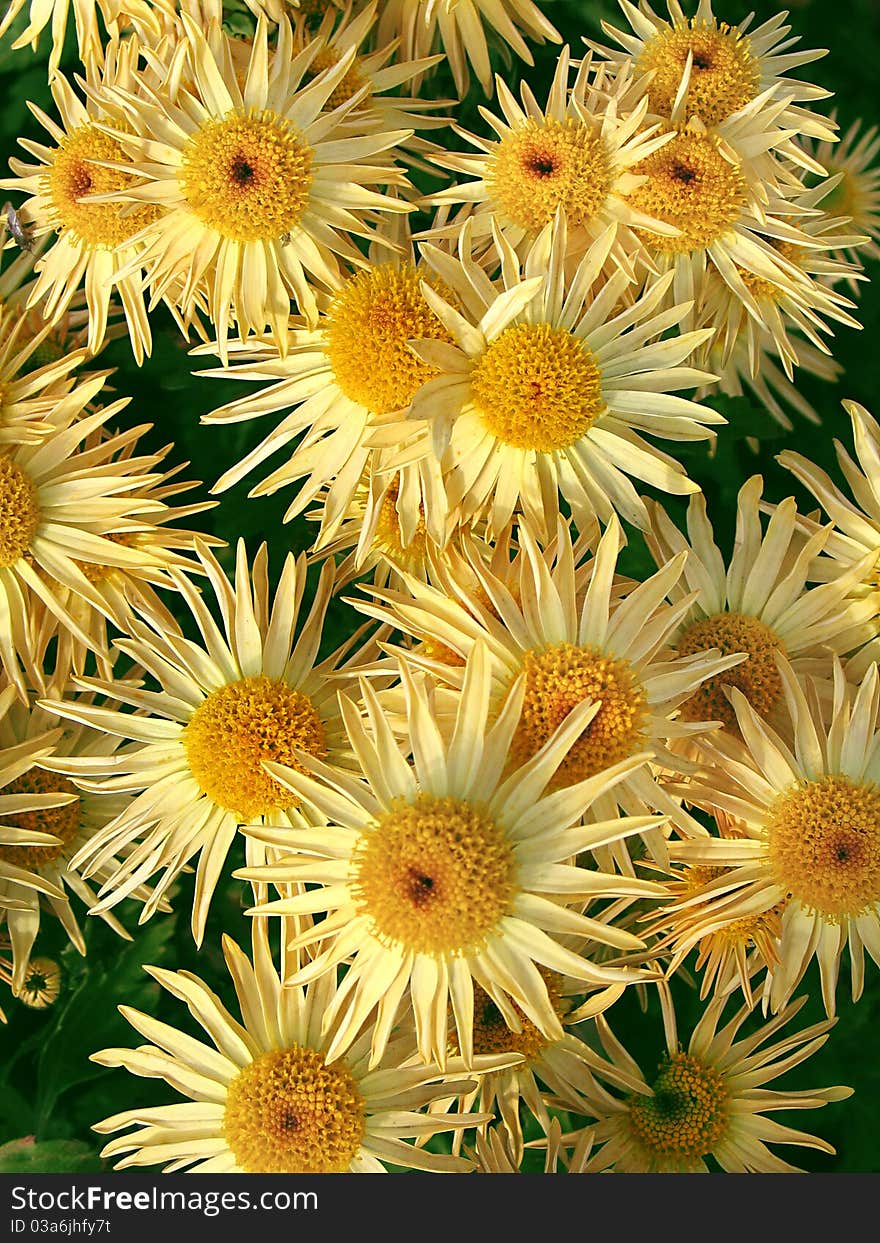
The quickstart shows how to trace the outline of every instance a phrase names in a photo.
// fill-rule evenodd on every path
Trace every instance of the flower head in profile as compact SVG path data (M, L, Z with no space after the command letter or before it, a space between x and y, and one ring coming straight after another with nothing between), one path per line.
M269 589L267 548L263 544L250 568L243 543L239 543L232 584L208 548L196 548L222 620L221 629L194 584L175 567L168 571L198 627L199 643L147 613L127 623L128 637L116 640L116 646L146 671L149 681L144 690L107 678L78 678L75 684L105 699L104 707L72 697L48 705L63 718L84 723L131 743L111 760L96 756L68 761L64 770L91 789L107 796L122 788L134 796L78 853L76 863L87 877L124 845L127 854L103 880L95 910L111 909L124 898L133 882L160 874L152 899L144 906L142 921L156 912L158 900L189 863L198 856L192 914L193 937L200 943L213 893L241 823L268 817L273 824L290 825L298 814L299 798L263 771L264 758L297 766L301 755L319 756L334 773L338 764L353 765L336 702L336 690L345 680L331 681L349 645L319 662L317 656L323 622L333 583L333 566L325 565L307 616L295 634L306 587L306 558L287 558L273 599Z
M322 1019L336 992L335 976L329 975L307 987L284 987L272 959L264 921L254 921L252 959L225 935L222 949L243 1018L237 1020L203 980L189 972L147 967L150 974L171 996L184 1003L211 1043L198 1039L125 1005L121 1013L148 1043L134 1049L107 1049L93 1055L92 1060L148 1079L162 1079L187 1099L181 1103L129 1109L94 1125L101 1135L125 1132L106 1143L102 1155L116 1160L116 1169L163 1165L165 1172L322 1174L327 1173L385 1173L387 1164L431 1172L467 1172L467 1162L454 1156L429 1152L405 1141L475 1125L481 1116L424 1112L424 1106L437 1098L471 1089L473 1080L452 1078L463 1066L422 1065L413 1059L412 1041L403 1036L390 1043L383 1064L371 1066L369 1038L366 1033L350 1046L344 1058L332 1057ZM489 1068L501 1059L481 1059Z
M866 129L861 121L855 121L838 142L820 142L813 147L813 154L830 176L820 203L823 210L835 216L847 218L853 231L868 236L869 242L851 257L874 260L880 259L880 130L876 125Z
M799 1171L773 1151L770 1145L787 1144L810 1147L833 1156L835 1150L824 1140L766 1117L774 1111L813 1109L848 1098L853 1092L848 1086L794 1091L764 1086L807 1059L826 1043L834 1022L826 1019L791 1035L783 1031L807 1001L804 997L749 1034L739 1034L753 1012L748 1003L725 1021L729 993L711 999L693 1030L685 1050L679 1042L675 1013L668 991L661 987L666 1048L654 1075L646 1075L615 1036L603 1015L596 1018L597 1033L607 1056L604 1064L597 1058L584 1091L591 1099L589 1130L596 1148L587 1172L650 1173L696 1173L719 1167L729 1173L786 1173Z
M880 965L880 689L876 664L872 666L858 690L846 681L841 663L835 659L830 711L812 686L804 690L785 659L777 657L789 720L784 733L793 740L791 746L762 719L737 689L730 693L742 739L720 738L700 744L708 768L688 786L688 800L709 811L718 810L736 817L742 831L739 838L712 837L670 844L670 856L686 864L723 869L723 877L678 910L677 921L688 933L678 938L677 961L707 932L783 906L778 942L778 963L769 963L764 988L765 1001L775 1011L786 1005L816 957L826 1011L833 1015L841 960L848 945L851 960L853 999L860 997L864 980L864 950Z
M338 282L340 256L357 265L365 262L352 237L372 237L380 213L409 211L407 204L372 187L404 184L406 180L386 153L412 131L353 133L345 121L359 100L357 93L328 113L324 106L352 66L354 49L307 83L307 74L322 44L316 40L294 55L292 29L286 20L278 27L276 47L269 49L267 23L260 18L244 75L235 72L231 36L209 29L210 41L188 13L180 14L185 33L186 75L154 54L154 71L164 70L161 84L144 83L136 93L121 87L106 88L105 96L124 116L125 126L106 125L105 133L124 151L126 168L140 179L101 196L99 202L157 214L138 231L138 256L132 270L144 268L154 299L165 298L187 321L206 300L223 357L232 319L242 335L270 329L279 349L286 352L291 299L313 325L317 318L316 285L332 286Z
M645 755L628 758L587 780L547 795L546 788L560 762L596 711L595 705L581 704L530 760L510 769L511 749L522 708L525 679L516 682L499 717L489 724L491 672L482 644L470 656L451 737L444 739L436 722L428 686L402 662L411 764L404 757L373 689L362 679L366 721L353 701L341 698L348 736L364 776L333 774L324 762L302 755L300 769L268 764L270 773L327 817L325 826L286 832L257 828L250 831L261 841L285 851L287 856L238 874L255 881L314 885L308 891L254 908L256 914L300 915L325 911L326 918L300 934L293 945L319 945L315 958L292 975L293 983L304 983L349 962L344 984L325 1014L326 1027L334 1026L333 1053L343 1051L374 1008L373 1051L380 1058L404 1001L413 1012L420 1055L427 1061L445 1059L450 1004L458 1047L467 1063L474 1054L476 987L482 988L515 1030L519 1023L514 1006L548 1039L561 1039L564 1030L540 967L582 981L589 989L644 979L641 969L593 961L562 943L565 933L624 950L643 947L638 937L584 907L610 898L654 895L660 887L633 876L610 875L586 865L586 852L661 822L659 817L624 817L582 826L583 813L597 797L644 763Z
M72 10L80 61L88 68L102 64L106 51L102 43L102 25L111 38L118 37L124 27L133 26L136 30L155 35L160 31L161 22L158 12L164 6L143 0L36 0L10 0L0 24L0 37L7 33L15 21L27 8L29 21L11 45L15 50L29 46L35 53L41 33L50 26L52 45L48 61L50 78L58 72Z
M439 371L413 398L411 418L433 420L436 452L443 464L449 508L459 507L463 523L485 518L490 539L519 511L545 539L555 530L560 492L579 523L588 525L596 513L605 522L615 510L637 525L645 526L647 514L630 476L679 495L698 490L679 463L643 438L645 433L673 440L711 439L713 426L724 422L720 414L676 394L712 378L686 364L712 333L711 329L665 336L690 307L660 308L673 283L671 273L634 298L624 271L601 279L617 229L611 226L589 249L574 273L566 275L567 224L561 213L540 234L522 263L497 229L494 242L503 258L501 279L493 284L473 261L471 220L463 227L458 259L432 246L422 246L423 256L454 295L451 301L423 285L424 295L453 340L412 342L416 354Z

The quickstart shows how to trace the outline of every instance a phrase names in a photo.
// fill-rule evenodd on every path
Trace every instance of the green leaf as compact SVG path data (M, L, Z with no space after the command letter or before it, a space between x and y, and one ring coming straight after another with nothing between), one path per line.
M102 1166L99 1154L82 1141L58 1140L36 1143L32 1135L8 1142L0 1147L0 1173L77 1173L100 1172Z

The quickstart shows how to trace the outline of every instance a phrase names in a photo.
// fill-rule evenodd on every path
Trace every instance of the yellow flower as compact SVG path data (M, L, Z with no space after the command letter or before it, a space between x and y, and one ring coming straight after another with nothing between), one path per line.
M833 1155L835 1150L821 1139L779 1123L764 1115L782 1109L818 1108L850 1097L852 1090L846 1087L793 1091L768 1089L765 1084L802 1062L825 1044L834 1022L828 1020L774 1040L783 1027L795 1017L807 998L802 998L748 1036L736 1039L753 1011L748 1003L721 1025L730 994L718 995L705 1007L685 1050L679 1043L675 1013L667 989L661 988L666 1048L655 1074L647 1077L615 1037L602 1015L595 1022L607 1059L595 1058L583 1092L591 1102L585 1116L595 1120L589 1129L597 1150L587 1166L588 1172L646 1173L707 1173L711 1164L729 1173L796 1173L798 1169L776 1155L768 1145L778 1143L805 1146ZM598 1081L603 1080L617 1090L613 1092ZM578 1132L562 1140L578 1139Z
M287 825L303 823L300 799L265 773L264 759L299 765L301 753L328 759L328 769L353 765L336 703L336 690L347 685L339 667L350 645L317 662L322 625L333 586L333 567L326 564L299 637L295 633L307 577L305 558L287 557L273 601L269 593L266 545L261 546L251 571L242 542L237 551L233 586L210 551L198 543L197 551L223 620L222 632L195 586L175 567L168 572L199 627L201 645L186 638L180 629L145 611L143 621L129 618L126 637L115 645L149 673L148 689L131 688L109 678L79 678L76 684L104 697L108 706L100 707L77 700L50 701L48 706L60 715L136 743L111 761L91 756L68 766L70 774L88 781L90 789L107 795L122 787L135 797L77 853L76 864L88 877L101 863L110 844L134 848L102 881L96 911L111 909L124 898L135 879L162 874L141 918L150 918L159 899L192 859L198 856L192 914L192 934L200 944L212 896L242 822L260 820ZM113 701L141 709L138 714L112 707ZM262 854L251 849L248 858L262 860ZM360 658L374 654L368 644Z
M153 58L164 79L159 85L141 84L138 91L108 85L104 96L125 115L126 127L107 124L104 133L125 152L125 167L140 176L139 184L121 186L99 197L101 202L156 213L138 232L138 259L124 270L144 268L154 296L175 305L185 321L197 312L200 298L206 300L224 358L231 317L243 335L270 327L279 349L286 352L291 297L312 324L317 318L315 283L334 286L338 279L337 255L362 266L364 260L351 237L372 237L374 213L408 211L407 204L369 187L405 184L405 178L385 153L410 134L407 130L353 135L345 120L359 102L356 94L331 114L322 109L353 63L353 49L306 85L306 76L322 45L316 41L294 56L289 23L279 25L277 46L269 51L265 19L259 20L242 86L233 68L232 37L209 27L210 41L187 13L182 14L185 39L176 56L186 55L187 88L170 86L181 79L159 50Z
M374 1006L373 1057L381 1057L402 1000L409 995L421 1058L443 1062L447 1049L448 1008L451 1003L458 1046L467 1063L475 1053L475 985L481 986L511 1021L513 1004L549 1040L562 1038L563 1028L537 964L596 988L644 979L641 969L596 962L562 944L565 933L618 949L644 948L637 936L604 919L604 912L582 915L585 904L612 897L653 896L660 887L632 876L610 875L575 862L578 854L660 824L659 817L622 817L580 828L584 811L607 790L644 764L645 756L637 755L565 790L543 793L557 767L597 709L580 704L531 760L511 769L511 748L521 712L525 681L517 681L498 720L489 725L490 668L485 648L477 646L471 657L449 739L439 733L428 687L401 662L412 764L406 762L373 689L362 679L366 724L354 702L341 699L346 728L364 777L335 774L321 761L301 753L299 769L267 763L272 776L328 817L326 825L294 832L255 827L248 832L287 856L236 874L258 882L313 884L309 891L254 907L254 914L300 915L326 911L328 917L292 940L291 947L320 943L316 956L292 975L292 983L306 983L349 961L345 984L325 1014L325 1028L335 1027L331 1053L343 1053Z
M413 1062L411 1040L401 1036L389 1046L384 1064L375 1067L369 1060L369 1038L362 1035L342 1059L331 1055L330 1042L321 1021L336 993L335 975L329 975L306 988L283 986L273 963L264 921L254 921L252 961L228 936L223 938L223 951L244 1022L239 1022L205 983L193 973L145 968L168 993L184 1003L211 1040L210 1045L128 1006L120 1007L124 1016L148 1043L135 1049L107 1049L91 1057L102 1066L123 1067L135 1076L163 1079L187 1098L186 1102L127 1110L94 1125L99 1133L127 1132L106 1144L101 1155L118 1159L116 1169L162 1164L166 1172L315 1174L322 1173L384 1173L388 1164L433 1172L467 1172L467 1162L451 1155L429 1153L405 1140L476 1125L481 1115L426 1114L422 1107L438 1097L470 1089L473 1081L450 1079L462 1069L460 1058L445 1069ZM499 1064L503 1059L483 1058L478 1069Z

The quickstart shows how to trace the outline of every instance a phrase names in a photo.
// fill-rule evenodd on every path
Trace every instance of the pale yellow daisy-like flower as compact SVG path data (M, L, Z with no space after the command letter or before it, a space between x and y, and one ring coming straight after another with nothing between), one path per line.
M726 422L720 414L675 394L713 378L685 364L712 333L711 329L660 338L690 310L686 304L660 309L673 281L671 273L623 308L630 280L622 270L600 280L617 230L613 225L589 249L574 273L566 277L567 227L561 210L535 241L522 265L500 231L494 237L503 261L500 282L491 282L472 257L471 221L463 227L458 259L426 244L422 255L452 292L450 300L424 284L424 295L453 340L412 342L416 354L440 372L414 395L409 417L433 420L435 452L443 465L449 507L466 523L485 518L490 540L520 510L542 538L549 538L556 526L560 491L581 525L588 525L595 513L606 522L615 510L638 526L646 525L647 512L628 475L667 491L684 494L698 490L679 463L643 438L643 433L684 441L712 438L712 426Z
M281 826L299 823L299 798L267 775L261 764L266 758L298 766L301 754L326 758L329 773L354 764L336 704L336 690L347 685L340 664L351 644L317 662L323 620L333 587L333 566L324 566L308 615L295 635L306 586L306 557L286 559L273 601L268 582L268 553L263 544L249 570L244 544L238 545L233 584L208 549L199 543L196 550L222 616L222 630L191 580L173 566L168 572L199 628L200 643L144 613L144 621L128 620L126 636L114 645L148 672L148 688L127 687L112 679L78 678L76 684L138 712L68 700L48 703L54 712L132 742L110 761L95 757L68 761L64 770L86 788L106 795L123 790L135 796L77 855L76 864L88 876L124 847L131 849L101 886L97 910L110 909L123 899L133 884L162 873L140 922L155 913L158 901L190 861L198 856L192 912L192 935L201 943L211 898L242 822L266 819Z
M128 475L131 483L127 495L133 513L142 507L141 520L126 524L125 530L102 532L114 543L130 549L136 559L127 564L84 562L77 565L89 584L89 594L46 580L73 626L66 628L50 613L56 633L55 667L81 674L88 659L96 660L103 676L109 677L111 664L102 654L109 650L108 623L125 633L134 611L150 618L157 629L175 630L176 622L157 590L176 591L176 585L167 572L172 566L188 574L204 572L193 555L196 539L208 547L224 541L174 524L214 507L218 502L199 499L180 504L177 499L200 484L175 478L189 463L162 470L172 444L149 454L136 454L141 439L152 427L145 424L113 434L113 464ZM80 461L81 470L87 470L88 453L94 451L100 460L106 456L102 445L108 434L101 427L85 440ZM82 635L88 636L89 644L82 643Z
M642 969L596 962L567 947L560 938L570 934L622 950L644 948L638 937L606 920L601 909L583 915L585 905L620 896L654 897L660 886L631 876L610 875L575 863L577 855L661 823L659 817L627 817L581 826L583 814L597 796L643 764L646 756L629 758L590 779L551 794L543 793L558 764L597 710L595 705L580 704L534 757L510 771L511 749L521 712L525 681L519 680L495 722L489 725L490 670L485 647L477 646L471 656L449 740L440 735L427 685L402 662L412 763L404 758L374 691L365 678L361 686L368 725L353 701L340 697L351 744L365 777L334 772L321 761L302 755L300 770L267 764L272 775L326 815L328 825L295 831L249 830L262 841L288 852L287 857L237 874L255 881L315 884L308 892L254 907L254 913L290 915L327 912L326 918L294 939L293 946L318 943L317 956L291 976L292 983L306 983L349 962L343 984L325 1013L325 1029L335 1028L331 1052L343 1053L373 1010L373 1058L380 1058L406 998L413 1012L420 1055L427 1061L446 1059L449 1005L459 1048L467 1063L474 1054L475 986L482 987L514 1029L519 1025L513 1005L550 1041L565 1033L538 965L598 988L645 979Z
M800 246L777 240L773 249L801 272L801 279L785 287L744 270L739 273L761 314L758 320L715 269L707 270L702 313L705 322L717 327L713 347L721 349L724 363L737 348L746 347L750 374L758 375L769 345L776 354L787 376L792 379L804 337L818 350L830 355L832 351L824 338L833 334L830 322L858 329L862 326L850 313L857 305L835 287L864 279L858 261L848 261L845 256L869 241L866 236L853 232L847 219L831 216L820 208L823 192L821 186L790 199L788 205L809 244Z
M864 647L851 664L850 676L857 679L876 661L880 650L880 515L880 426L868 411L856 402L846 401L844 407L851 419L854 441L855 461L840 441L834 441L839 468L849 488L850 496L846 495L826 471L794 450L784 450L777 458L818 501L834 525L823 550L824 555L815 559L810 575L819 581L834 580L841 574L858 574L851 594L860 603L869 602L869 631L862 636ZM800 521L805 531L811 534L820 524L804 517Z
M433 238L457 238L465 215L473 217L472 235L476 244L491 245L494 220L520 256L561 207L568 221L568 256L579 256L614 222L620 226L612 252L614 261L627 269L640 243L630 230L636 226L673 235L678 231L631 208L629 196L639 183L629 169L665 145L673 135L659 132L659 124L646 125L647 97L628 107L632 84L626 73L607 83L601 73L595 82L591 59L584 59L571 86L569 50L566 46L559 57L545 108L540 106L526 83L521 86L521 105L499 75L497 79L497 99L503 118L481 108L481 115L495 133L488 139L459 130L460 135L478 150L476 154L440 153L434 162L473 179L432 194L425 202L435 206L467 205L449 224L436 224L422 236Z
M716 649L725 654L746 653L747 659L706 680L682 706L683 720L717 720L735 730L737 717L726 692L736 686L762 718L773 720L783 705L783 683L774 657L782 653L801 672L802 662L831 648L843 654L853 646L868 620L869 608L850 600L865 565L838 574L828 583L808 589L812 566L830 537L827 528L820 528L805 542L800 530L796 502L791 497L776 506L765 531L760 517L763 478L755 474L743 486L738 493L735 546L728 565L715 539L702 493L690 499L685 537L658 504L650 504L652 523L645 540L658 566L666 566L672 557L686 555L682 577L670 587L669 598L678 605L687 598L691 603L682 610L668 640L682 658Z
M13 985L13 966L11 958L0 956L0 979L9 986L16 998L29 1009L45 1010L54 1005L61 994L64 978L62 970L56 960L45 957L32 957L25 971L21 986L16 990ZM0 955L8 953L11 947L9 939L3 936L0 940ZM6 1016L0 1010L0 1022L7 1022Z
M0 182L7 189L28 195L20 210L37 237L56 235L36 263L37 279L29 299L52 325L61 322L83 287L88 311L88 349L95 354L104 343L115 289L121 302L135 358L139 364L151 349L151 333L143 296L141 270L137 260L141 248L131 239L160 216L160 206L145 201L123 209L118 203L95 200L95 196L121 191L136 184L136 172L120 144L102 126L127 126L122 109L107 98L107 91L114 86L136 97L145 78L139 66L139 44L135 39L109 45L103 68L88 75L84 102L60 72L49 83L59 122L32 104L30 108L47 131L52 145L21 139L21 145L37 162L9 161L15 176Z
M124 1016L148 1043L136 1049L108 1049L91 1056L100 1065L123 1068L140 1077L163 1079L185 1098L186 1102L127 1110L93 1126L101 1134L125 1133L107 1143L101 1155L117 1159L115 1168L135 1168L160 1164L165 1172L322 1174L327 1173L385 1173L387 1164L440 1173L467 1172L467 1162L451 1155L429 1153L405 1140L474 1125L480 1116L424 1113L423 1106L440 1096L469 1089L472 1080L449 1080L463 1069L459 1059L444 1070L412 1060L412 1042L403 1037L390 1044L383 1065L371 1065L368 1034L360 1037L342 1058L332 1056L323 1019L337 989L333 974L304 987L284 987L273 962L263 921L255 921L252 960L226 935L222 948L243 1019L236 1019L206 983L192 973L148 966L147 970L167 992L184 1003L211 1042L201 1041L128 1006L120 1007ZM480 1059L489 1067L498 1059Z
M35 444L15 445L0 455L0 661L8 677L25 693L24 670L38 689L43 687L44 677L36 652L40 604L87 649L95 646L95 630L85 631L67 604L72 595L101 612L107 608L103 596L87 576L91 566L128 568L137 572L162 561L149 547L128 546L127 537L142 531L165 505L147 494L150 486L162 477L145 473L145 459L115 455L132 438L124 433L111 434L96 442L92 438L128 404L125 398L90 414L84 411L106 381L106 373L87 376L58 401L52 413L53 431Z
M787 1144L812 1148L833 1156L835 1150L824 1140L775 1121L765 1115L780 1110L812 1109L849 1098L853 1090L844 1086L791 1091L764 1086L816 1053L826 1042L834 1022L828 1019L789 1035L781 1030L796 1016L807 998L802 998L746 1036L739 1034L753 1011L746 1004L721 1026L730 994L714 997L706 1006L684 1050L680 1044L672 1001L666 990L661 988L666 1049L654 1077L649 1079L616 1038L602 1015L595 1020L607 1061L593 1065L593 1074L618 1090L614 1093L594 1079L584 1088L593 1105L586 1116L597 1120L589 1128L597 1149L586 1172L649 1173L701 1173L719 1167L727 1173L793 1173L799 1170L772 1151L770 1145ZM577 1132L562 1141L579 1139Z
M408 345L411 339L451 340L448 332L424 297L422 282L439 287L431 272L418 265L405 227L385 229L385 237L400 250L383 261L373 249L371 266L340 281L331 296L321 299L321 314L313 331L300 319L292 319L283 357L272 340L236 342L230 346L234 366L205 373L262 385L203 417L203 423L223 425L268 416L283 415L259 444L222 475L212 491L221 493L295 441L291 455L250 491L252 496L266 495L302 481L284 517L294 518L321 496L321 524L315 549L326 550L336 536L367 476L373 514L392 485L395 462L402 462L396 498L403 546L413 542L420 523L437 543L445 543L447 528L446 498L438 462L433 458L428 427L403 419L414 395L439 369L417 358Z
M4 35L22 12L28 8L28 24L11 45L15 50L29 46L35 52L41 34L48 25L51 31L52 45L49 58L50 79L58 72L72 7L79 58L87 68L102 64L104 57L104 49L101 24L112 39L131 26L146 33L158 33L161 23L155 7L162 9L163 5L140 0L71 0L41 0L10 0L0 24L0 38Z
M84 791L54 770L72 757L100 756L110 764L119 742L97 731L65 723L61 730L57 717L32 703L10 702L0 722L0 751L4 757L22 756L29 748L43 748L21 772L4 787L0 808L1 836L19 835L24 844L0 846L6 873L0 875L0 907L4 910L13 956L13 991L21 990L41 921L41 911L48 909L59 921L72 944L81 955L86 953L85 941L67 891L91 909L97 900L95 892L76 871L71 859L127 803L125 793L108 800ZM104 913L104 921L121 937L131 941L130 935L114 916ZM100 881L109 875L116 860L111 860L95 873ZM140 884L131 895L142 902L149 898L149 890ZM4 700L16 688L7 686Z
M697 117L708 127L717 126L740 113L761 96L785 100L785 108L778 118L777 127L794 135L832 140L836 126L800 104L826 99L831 93L819 86L788 75L827 54L824 50L791 51L798 38L789 38L791 27L784 24L788 13L779 13L758 27L752 27L753 14L734 27L716 19L711 0L699 0L695 16L688 18L678 0L667 0L669 21L657 14L645 0L638 7L629 0L618 0L632 31L621 31L608 22L602 22L604 31L622 50L594 47L618 63L633 59L637 72L651 75L647 88L652 112L682 125Z
M855 121L837 143L825 142L816 144L812 149L815 158L829 173L828 191L821 201L824 210L837 216L848 218L854 231L868 236L869 242L853 257L880 260L880 129L876 126L864 129L862 121Z
M674 746L703 732L715 715L710 711L678 720L681 706L700 694L700 686L724 675L741 658L728 652L692 651L670 658L671 640L692 605L694 594L673 589L681 579L686 557L672 555L657 574L620 596L615 571L623 536L616 519L606 529L586 575L576 565L570 531L560 522L552 558L542 555L526 523L517 532L522 554L507 582L473 558L468 577L445 575L436 587L407 580L408 592L371 588L376 605L354 601L355 605L423 643L408 656L457 689L463 685L463 664L481 643L490 653L491 703L496 711L513 684L524 681L523 710L510 744L512 765L530 762L578 705L593 703L597 711L550 778L550 789L566 789L644 752L666 774L682 772ZM627 814L661 813L687 835L704 831L659 782L649 766L639 766L595 797L590 816L611 820L622 807ZM623 840L603 855L624 870L633 871ZM656 830L646 835L646 844L659 861L665 860L663 835ZM460 659L456 663L435 654L438 646ZM677 601L671 609L666 599L674 593Z
M707 278L711 275L728 287L730 300L738 302L761 326L764 314L754 291L762 292L768 285L780 290L777 299L787 295L787 307L812 307L819 298L819 310L829 313L827 292L823 297L800 254L816 249L820 261L825 243L800 227L812 209L798 209L794 199L805 192L795 177L792 186L775 187L763 158L772 139L761 110L754 104L725 124L723 131L707 130L697 119L676 130L668 144L632 167L632 174L644 178L628 198L632 207L679 229L675 237L644 231L640 232L648 270L674 273L674 295L681 301L693 301L695 309L684 321L685 326L700 325ZM778 101L768 106L780 110L783 104Z
M494 38L499 38L530 67L535 62L523 35L540 44L546 41L561 43L561 37L549 20L531 0L384 0L377 37L382 44L400 38L401 53L408 58L425 56L439 44L448 59L458 93L462 97L468 89L471 68L487 96L492 91L492 73L487 32Z
M19 306L0 301L0 449L20 443L37 443L52 432L51 416L58 402L73 386L71 374L86 357L85 350L74 350L54 358L50 343L52 328L44 323L37 328Z
M127 127L106 126L106 134L125 151L125 166L142 180L100 197L102 203L139 205L158 214L138 232L138 271L142 263L154 296L175 303L185 320L196 310L199 294L206 299L223 356L232 317L242 335L270 328L281 352L286 351L291 297L312 324L318 319L314 282L334 287L338 282L337 255L362 266L365 262L351 237L372 237L379 213L409 211L407 203L370 187L405 184L405 177L384 153L410 134L410 130L354 135L344 122L359 100L357 93L329 114L322 109L354 63L354 49L306 85L303 80L323 44L316 40L294 56L292 29L286 21L278 27L276 47L268 49L266 20L259 20L242 86L232 64L233 37L216 30L210 42L186 12L180 14L186 37L165 63L166 80L154 87L143 83L137 92L108 86L105 96L126 115ZM192 85L172 87L182 74L176 63L185 54ZM157 55L154 70L164 64Z
M784 902L778 950L780 960L766 976L765 1001L775 1012L789 1001L815 955L819 965L823 998L827 1012L832 1015L843 949L849 944L854 1000L862 994L865 950L880 964L880 705L877 666L872 665L858 691L848 683L838 660L833 666L833 703L827 709L813 687L805 692L786 660L777 658L790 720L786 734L794 739L790 746L769 727L736 689L730 693L743 741L721 739L701 744L708 767L688 788L688 799L708 810L718 809L738 818L744 835L739 840L713 837L671 844L670 855L686 863L729 869L721 882L692 907L688 921L691 944L704 932L769 910Z
M475 1108L488 1117L500 1116L508 1151L518 1166L524 1153L522 1107L537 1121L546 1137L553 1135L554 1123L547 1106L555 1097L564 1099L569 1110L580 1096L579 1085L584 1079L584 1065L589 1065L595 1054L571 1029L559 1039L549 1041L515 1004L506 1016L478 984L474 992L474 1054L521 1054L522 1062L484 1074L471 1092L461 1096L459 1108L464 1112ZM622 994L626 985L609 986L598 991L581 1003L585 985L543 970L550 999L566 1030L610 1007ZM460 1152L464 1133L458 1132L453 1141L453 1151ZM446 1099L430 1108L447 1109L455 1102ZM482 1125L477 1133L486 1139L491 1133ZM618 905L624 907L630 901L623 898ZM518 1030L511 1030L510 1022L515 1020Z

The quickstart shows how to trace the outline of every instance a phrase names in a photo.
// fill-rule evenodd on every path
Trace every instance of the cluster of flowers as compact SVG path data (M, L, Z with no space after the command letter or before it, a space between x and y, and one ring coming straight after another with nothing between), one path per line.
M858 999L867 955L880 964L880 686L877 678L880 427L852 404L856 461L838 449L850 495L798 453L780 457L828 517L765 502L757 475L739 493L735 552L724 560L698 487L656 442L713 441L726 420L704 398L748 392L770 419L817 418L794 384L798 367L831 380L830 323L850 325L865 261L880 256L880 139L856 128L839 144L834 123L811 109L827 92L792 75L821 54L798 51L783 18L730 28L701 0L695 17L620 0L627 27L558 60L546 104L491 77L487 38L532 61L525 39L560 41L531 0L380 0L345 5L253 0L247 35L229 33L215 0L73 0L83 75L72 84L59 70L68 0L33 1L23 45L53 21L48 144L21 140L36 164L12 161L9 249L26 246L0 279L0 895L7 951L0 972L16 996L49 1006L59 991L56 965L33 956L42 917L52 914L85 953L71 895L125 936L114 909L137 903L140 923L169 911L193 866L192 935L198 945L227 858L250 897L252 955L224 941L242 1021L194 974L151 969L205 1030L210 1046L137 1010L124 1013L149 1045L96 1053L95 1061L168 1082L187 1102L125 1112L97 1124L119 1165L257 1172L518 1170L529 1134L542 1133L548 1171L792 1170L767 1144L830 1145L765 1116L845 1099L847 1087L791 1092L765 1086L827 1041L844 949ZM128 334L138 363L151 352L150 312L163 303L216 375L259 385L204 419L214 425L266 417L272 430L215 484L220 493L281 453L252 496L296 486L288 513L316 521L311 553L287 558L273 592L266 545L226 574L207 536L180 525L210 507L119 419L127 400L102 403L108 372L90 369L106 338ZM659 993L668 1052L651 1079L615 1039L608 1013L628 989ZM488 98L485 138L458 129L424 91L443 60L462 94L473 71ZM669 979L688 963L706 1008L685 1046L678 1037ZM325 611L338 592L367 622L333 654L320 653ZM658 570L640 583L619 572L625 521L641 530ZM827 1020L787 1034L816 957ZM686 535L637 483L689 498ZM436 145L441 128L470 151Z

